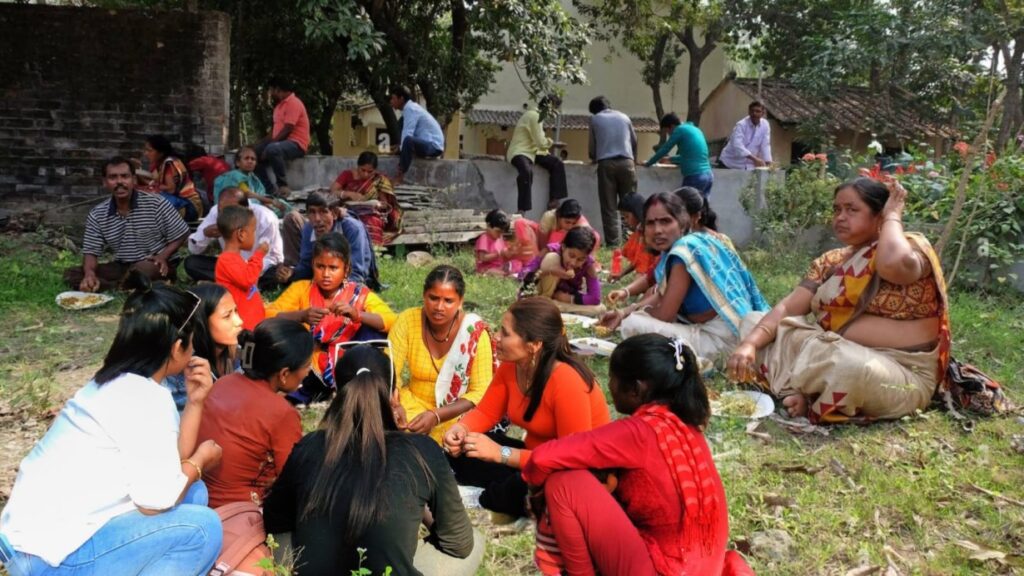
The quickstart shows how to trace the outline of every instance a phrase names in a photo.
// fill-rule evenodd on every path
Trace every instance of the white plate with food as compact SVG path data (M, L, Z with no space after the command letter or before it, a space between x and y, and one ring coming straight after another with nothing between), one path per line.
M94 308L104 305L113 300L112 296L106 294L75 291L67 291L57 295L55 300L57 305L67 310L82 310Z
M711 401L712 415L753 419L763 418L771 414L774 410L774 401L769 395L755 391L727 391L721 393L718 399Z
M562 313L561 315L563 322L566 326L571 326L575 325L587 328L597 323L598 319L571 313Z
M616 347L615 343L605 340L597 338L578 338L570 340L570 343L575 349L581 352L605 356L610 356Z

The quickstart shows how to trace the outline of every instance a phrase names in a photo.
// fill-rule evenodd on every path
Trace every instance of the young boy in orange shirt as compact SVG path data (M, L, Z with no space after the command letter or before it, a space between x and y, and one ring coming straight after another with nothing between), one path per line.
M215 270L215 281L229 291L234 299L245 329L252 330L265 318L265 309L258 287L258 283L263 267L263 260L269 248L266 242L261 243L252 254L248 261L243 260L240 251L245 250L252 250L255 242L256 218L248 208L240 206L227 206L217 216L217 227L224 241L223 251L217 259Z

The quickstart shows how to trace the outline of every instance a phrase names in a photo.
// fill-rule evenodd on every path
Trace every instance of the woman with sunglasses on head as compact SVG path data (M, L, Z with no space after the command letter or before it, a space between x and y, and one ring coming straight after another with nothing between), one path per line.
M529 460L531 451L546 441L593 428L609 421L608 405L594 375L589 368L572 354L559 310L551 300L539 296L516 301L503 316L501 327L495 337L495 348L502 363L479 404L444 434L444 446L453 458L464 457L452 462L460 482L485 488L480 497L481 505L490 510L516 518L526 516L525 500L527 488L518 472ZM512 423L526 430L525 442L504 438L497 441L485 433L507 415Z
M191 575L206 574L221 548L221 525L217 514L207 507L206 487L198 480L221 461L221 449L212 439L197 444L197 434L205 400L213 384L208 360L192 356L193 317L201 303L195 295L164 285L151 285L144 275L133 272L125 286L134 290L127 298L113 343L96 375L66 403L49 430L21 463L13 491L0 519L0 552L10 576L43 575L170 574ZM164 377L184 372L189 401L179 418L169 391L158 384Z
M410 432L430 435L439 444L450 426L479 402L492 379L494 359L487 324L476 314L465 312L462 307L466 284L460 271L449 265L436 266L425 278L423 290L423 306L406 310L399 315L387 336L394 350L393 357L397 374L402 374L403 368L409 366L410 381L400 388L400 396Z
M610 359L609 386L617 411L628 416L590 431L545 443L535 450L522 475L535 491L534 502L547 505L538 530L538 542L543 542L542 533L550 534L547 547L537 549L538 565L544 574L601 575L753 575L737 552L728 551L728 512L724 489L702 431L710 416L710 406L694 353L682 340L651 334L630 337L617 346ZM591 470L615 470L616 479L611 493Z
M215 381L222 376L235 372L240 366L237 352L242 325L233 296L222 285L211 283L202 283L193 287L191 292L200 298L201 303L192 321L193 331L192 343L193 347L193 356L206 359L210 364L211 375ZM188 398L184 374L167 375L161 383L170 390L179 412L184 409Z
M339 390L316 431L307 435L295 446L282 473L264 503L264 522L269 533L291 532L292 546L301 550L297 565L308 574L347 574L362 568L381 575L389 566L393 574L412 575L429 574L458 576L474 574L483 554L483 540L472 528L447 462L437 444L425 436L401 432L393 416L392 403L395 397L391 363L384 353L370 345L350 347L338 363ZM430 511L429 536L424 542L418 536L425 506ZM359 548L364 550L365 557L361 562Z

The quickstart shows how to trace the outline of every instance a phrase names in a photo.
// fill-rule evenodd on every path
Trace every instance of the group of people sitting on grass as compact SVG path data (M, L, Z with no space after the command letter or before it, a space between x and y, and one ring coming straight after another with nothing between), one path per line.
M485 544L468 519L457 486L480 487L479 505L510 520L532 515L536 524L536 564L543 574L753 574L740 554L729 550L726 494L703 433L711 413L699 359L719 360L729 379L756 384L780 398L789 415L819 422L900 417L926 407L944 380L951 342L942 270L927 239L903 230L904 189L864 178L841 184L834 194L833 231L845 246L822 254L791 293L771 309L698 189L624 198L619 207L637 239L626 253L637 277L608 295L599 323L625 337L611 355L607 388L620 419L613 421L601 382L571 348L561 313L566 305L602 306L595 251L599 239L571 200L563 201L540 225L489 213L487 235L475 246L479 271L519 267L523 291L494 327L463 307L467 284L459 269L441 264L425 275L421 305L396 314L362 276L355 276L356 255L326 195L312 195L301 241L302 263L269 274L257 216L240 205L247 195L222 189L216 231L224 250L213 266L216 284L201 284L188 291L159 282L188 231L159 220L174 209L130 187L131 165L113 160L104 169L112 199L90 212L81 287L96 289L128 274L128 295L113 344L94 378L65 405L53 425L24 461L0 522L0 551L11 576L46 574L206 574L222 550L221 519L213 508L248 501L271 534L290 533L300 574L346 574L362 566L377 574L474 574ZM125 254L117 241L148 229L171 242L163 251ZM330 400L317 430L304 435L296 404ZM263 303L259 287L262 278L292 282L275 301ZM92 250L107 241L120 260L99 266ZM520 439L509 433L508 423L526 431ZM252 563L237 569L260 573Z

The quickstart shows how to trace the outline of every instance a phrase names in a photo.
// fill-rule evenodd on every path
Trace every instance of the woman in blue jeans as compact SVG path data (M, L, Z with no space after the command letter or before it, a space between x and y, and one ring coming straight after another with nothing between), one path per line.
M134 272L128 281L135 289L125 304L114 341L96 375L68 401L48 431L21 463L11 497L0 516L0 555L10 576L69 575L205 575L221 550L222 530L218 515L207 506L206 487L200 482L203 472L219 464L222 449L211 440L197 445L197 434L205 399L213 384L208 361L192 356L193 318L201 302L195 295L162 285L151 286L146 276ZM180 420L169 391L158 383L166 376L184 372L189 399Z

